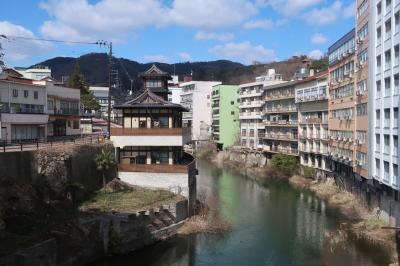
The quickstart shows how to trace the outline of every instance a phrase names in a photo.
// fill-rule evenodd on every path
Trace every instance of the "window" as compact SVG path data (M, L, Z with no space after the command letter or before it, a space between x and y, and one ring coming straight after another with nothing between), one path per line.
M376 151L380 151L380 135L379 134L375 134L375 139L376 147L375 145Z
M28 98L29 94L29 91L28 90L24 90L24 97L27 98Z
M38 99L38 91L34 91L34 99Z
M390 9L391 1L392 0L386 0L386 10Z
M210 95L208 93L207 98L208 99L210 99Z
M386 40L390 38L391 36L391 19L388 19L385 23L385 36Z
M399 15L400 12L398 12L395 14L395 34L399 32L400 17L400 13Z
M385 87L385 96L390 96L391 92L390 83L390 77L384 79Z
M381 96L381 81L377 81L376 84L376 98L380 98Z
M18 90L17 89L13 89L12 91L13 97L18 97Z
M367 115L367 103L362 103L364 104L358 104L356 107L357 112L357 116L360 116Z
M378 110L380 109L376 110L376 126L379 127L380 127L380 110Z
M53 110L54 108L54 102L52 100L48 100L47 105L48 110Z
M381 39L381 28L380 26L377 30L377 39L378 45L380 43Z
M389 50L388 49L385 53L385 70L386 70L390 69L391 65L391 51Z
M394 118L393 123L393 127L397 128L398 126L398 118L399 114L397 106L396 108L393 108L393 116Z
M398 177L398 165L397 164L393 164L393 179L397 179ZM394 181L397 182L397 181L398 180Z
M246 129L242 129L242 133L241 131L242 136L246 136Z
M231 101L231 105L234 105L234 101Z
M375 176L379 178L380 176L380 160L376 158L375 159Z
M382 6L380 1L377 5L377 15L380 16L382 11Z
M365 49L359 53L357 57L359 63L362 63L368 60L368 51L369 50Z
M356 137L359 142L359 144L364 144L366 142L367 136L367 132L365 131L356 131Z
M389 154L390 152L390 138L388 134L385 134L384 137L384 153Z
M151 88L157 88L162 87L162 83L161 80L147 80L146 83L146 87Z
M364 0L359 6L357 10L357 17L359 17L363 15L368 9L368 0Z
M385 180L389 180L389 162L385 161L384 162L384 178Z
M236 113L233 111L231 111L231 115L234 115Z
M398 151L398 136L394 135L393 138L393 155L396 155L397 157Z
M250 129L250 134L249 135L250 137L254 137L254 129Z
M399 94L399 88L400 90L399 85L399 74L395 74L394 77L394 93L395 95Z
M376 57L377 65L377 71L380 72L381 64L382 63L381 60L381 55L380 55Z
M390 126L390 110L391 109L388 108L384 109L384 126L385 128L389 128Z

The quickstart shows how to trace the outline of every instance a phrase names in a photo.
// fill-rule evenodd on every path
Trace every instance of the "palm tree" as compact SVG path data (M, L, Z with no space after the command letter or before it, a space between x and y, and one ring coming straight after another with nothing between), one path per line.
M116 165L115 157L112 151L110 150L108 150L102 149L101 153L100 153L95 157L95 161L97 166L97 170L102 172L103 186L104 189L106 185L106 180L105 175L108 170Z

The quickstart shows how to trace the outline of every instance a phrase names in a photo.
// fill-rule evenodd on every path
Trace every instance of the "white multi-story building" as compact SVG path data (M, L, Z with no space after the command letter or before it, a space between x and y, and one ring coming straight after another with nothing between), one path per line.
M181 97L181 105L190 111L184 112L182 119L183 123L192 128L192 141L203 141L211 139L212 112L211 101L211 97L213 86L222 84L221 82L205 81L192 81L188 82L180 83L180 88L182 88Z
M318 174L322 174L324 176L329 169L328 150L329 141L328 124L328 99L327 84L328 72L321 72L296 83L296 103L298 106L298 119L299 145L300 165L307 166L319 170Z
M46 105L47 101L46 92L46 87L41 85L35 85L32 80L23 78L14 71L9 71L0 81L0 125L1 131L0 136L0 140L5 141L35 140L42 138L46 138L47 134L46 129L46 125L48 121L48 114L46 114Z
M276 74L274 69L269 69L266 75L257 77L255 82L243 84L239 86L240 110L240 130L241 146L243 147L256 149L257 148L262 148L263 139L265 135L265 126L263 122L263 108L264 102L263 97L264 87L276 84L283 83L282 75Z
M369 58L371 58L369 66L369 108L369 144L370 142L369 150L371 155L369 159L369 176L374 179L376 183L381 183L396 190L400 190L399 169L399 100L400 87L399 83L400 57L400 1L396 0L383 0L381 1L373 0L368 2L370 7L369 22Z
M25 78L35 80L40 80L51 77L51 69L46 66L35 66L37 67L29 68L16 68L17 71Z
M98 102L100 106L100 110L97 111L96 116L100 118L107 119L108 117L108 93L109 89L108 87L90 86L89 91L93 93L93 95L96 99ZM115 110L111 109L111 120L115 120ZM112 97L111 102L111 108L113 108L114 104L114 100Z
M177 75L173 75L171 80L168 81L168 90L169 92L168 97L168 101L176 104L180 104L182 88L179 87L179 80Z

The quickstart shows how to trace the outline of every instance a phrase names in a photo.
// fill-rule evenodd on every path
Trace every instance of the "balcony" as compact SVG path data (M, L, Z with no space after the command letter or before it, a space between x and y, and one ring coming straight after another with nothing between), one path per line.
M191 128L111 128L111 135L110 137L113 142L115 147L119 147L122 148L126 146L180 146L184 145L190 141L191 137Z
M188 173L189 167L189 165L181 165L155 164L119 164L118 167L118 171L121 172L136 172L155 173Z
M270 152L273 153L278 153L291 155L298 156L298 149L293 148L289 148L277 147L264 146L264 151Z
M297 127L297 122L299 121L295 120L291 120L291 121L286 120L270 121L266 120L265 123L265 125L270 126L288 126Z
M70 115L79 116L80 114L79 109L66 109L63 108L59 109L54 109L54 110L52 113L50 109L49 111L49 114L60 115Z
M276 108L267 108L265 109L265 113L282 113L293 112L297 112L297 108L295 107L289 107L285 108L283 107L280 107Z
M265 139L276 139L280 140L297 141L298 139L298 135L296 134L284 134L270 133L266 133L265 135Z
M328 123L328 119L327 118L315 117L309 117L301 119L301 124L326 124Z
M295 94L294 93L292 94L286 94L270 95L266 95L265 100L266 101L273 101L277 100L288 99L295 98Z

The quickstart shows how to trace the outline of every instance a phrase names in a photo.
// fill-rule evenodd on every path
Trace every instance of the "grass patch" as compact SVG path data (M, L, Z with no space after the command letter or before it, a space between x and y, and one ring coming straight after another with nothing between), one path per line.
M126 190L122 191L112 192L101 190L95 193L95 195L87 201L82 204L79 209L82 211L100 211L104 212L117 211L136 211L145 208L170 202L176 200L180 198L180 196L165 190L154 190L139 188L133 188Z

